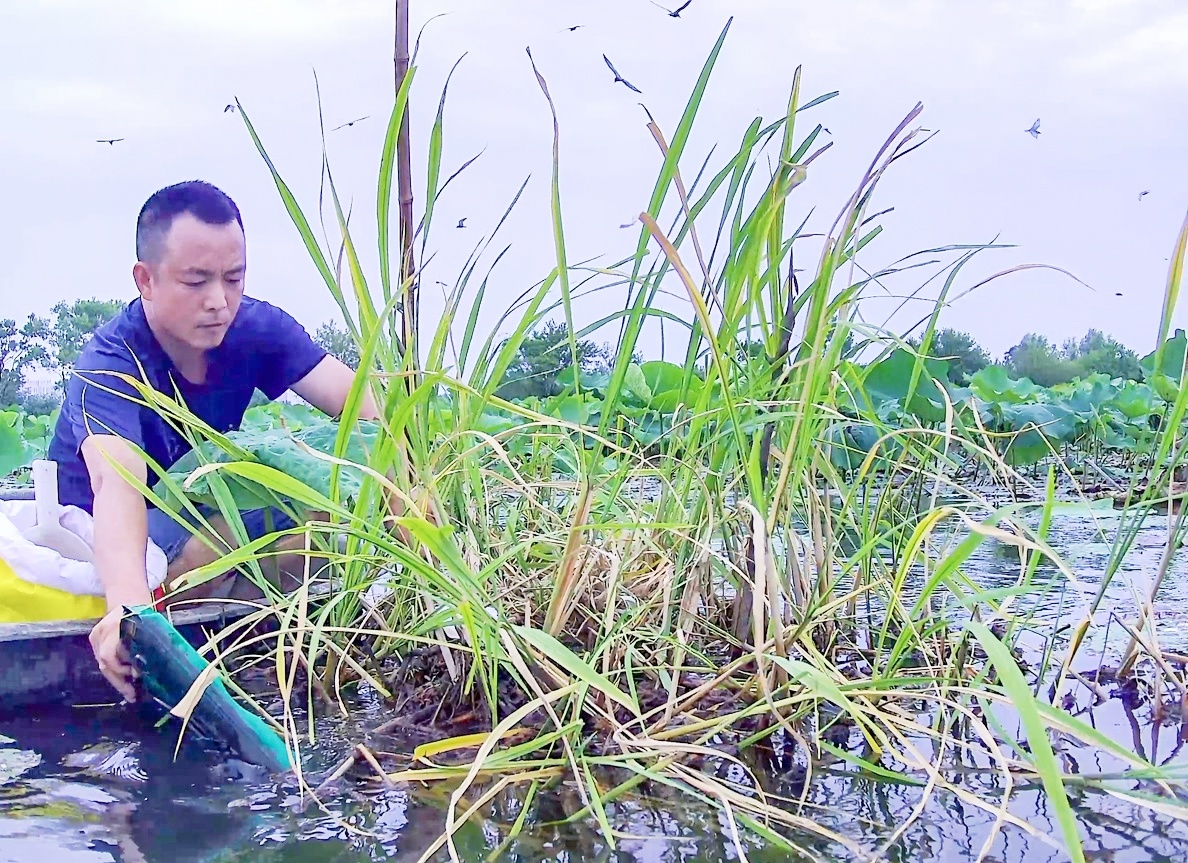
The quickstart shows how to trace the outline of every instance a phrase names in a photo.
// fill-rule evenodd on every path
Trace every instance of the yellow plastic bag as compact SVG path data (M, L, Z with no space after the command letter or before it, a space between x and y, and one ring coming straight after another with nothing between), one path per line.
M38 519L34 501L0 500L0 623L13 623L100 618L107 610L103 587L92 564L62 557L58 552L31 542L25 535ZM61 526L80 537L87 545L93 547L94 527L90 514L74 506L64 506L59 517ZM146 550L146 569L150 590L164 582L167 566L164 552L150 541Z
M102 617L106 611L105 599L100 596L72 594L62 590L25 581L18 577L6 561L0 559L0 623L14 623L85 619Z

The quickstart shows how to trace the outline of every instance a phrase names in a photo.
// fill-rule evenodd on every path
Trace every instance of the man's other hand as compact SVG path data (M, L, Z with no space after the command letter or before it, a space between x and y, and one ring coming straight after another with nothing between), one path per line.
M134 683L134 671L126 651L121 643L120 624L123 614L123 608L118 606L110 611L95 625L90 634L89 640L100 670L104 676L121 694L127 702L133 702L137 699Z

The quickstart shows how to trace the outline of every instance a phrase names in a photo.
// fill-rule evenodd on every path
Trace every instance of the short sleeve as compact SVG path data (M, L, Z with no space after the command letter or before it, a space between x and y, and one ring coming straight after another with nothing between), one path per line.
M113 361L104 368L76 368L68 384L66 399L73 436L79 447L92 434L115 435L140 447L145 446L141 419L141 397L132 384L118 375L124 374L140 379L139 371L123 362Z
M266 303L260 302L258 311L259 317L257 324L267 336L267 347L259 365L259 376L256 385L269 399L276 399L311 372L327 354L326 350L317 344L301 324L285 311Z

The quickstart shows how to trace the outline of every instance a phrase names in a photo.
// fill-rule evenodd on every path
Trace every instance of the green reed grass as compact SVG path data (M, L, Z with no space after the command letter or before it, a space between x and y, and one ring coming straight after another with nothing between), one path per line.
M821 834L865 860L872 853L828 829L805 800L781 800L763 792L760 781L732 782L693 766L706 756L751 765L715 747L733 739L744 751L778 734L813 758L827 753L860 772L921 787L922 802L942 790L1043 841L1062 844L1075 861L1083 859L1068 783L1167 809L1174 801L1143 799L1112 779L1070 778L1054 755L1047 734L1055 730L1170 788L1182 782L1175 769L1155 767L1037 695L1011 655L1009 634L1036 600L1035 568L1041 558L1052 560L1075 587L1075 575L1046 544L1052 490L1038 531L1028 527L1018 508L994 509L954 478L961 461L976 458L1006 478L1015 473L950 404L944 422L893 429L854 396L862 381L841 351L851 331L871 345L902 345L897 337L860 321L864 294L883 279L908 275L917 261L869 271L857 261L882 230L868 214L882 177L923 141L915 107L878 150L818 248L815 268L801 280L793 264L807 255L801 190L827 149L803 115L829 95L803 103L797 71L784 117L749 125L736 151L686 184L681 167L727 34L722 31L670 140L651 124L663 161L632 256L598 271L571 267L566 251L559 161L565 145L542 70L531 64L553 122L551 209L556 266L500 316L498 332L480 333L489 276L478 273L507 217L460 273L436 328L403 339L397 315L419 276L394 284L388 238L397 135L409 103L414 68L398 90L381 155L377 190L379 291L367 279L327 162L325 176L340 248L323 248L245 111L240 114L318 271L360 344L362 360L342 421L335 466L347 466L345 443L368 391L381 407L383 433L368 458L359 495L323 494L243 456L202 468L234 523L233 488L245 484L308 517L290 532L331 562L296 593L260 610L279 619L282 632L269 655L287 692L299 665L309 670L311 717L318 687L345 710L343 687L365 681L385 691L384 667L421 648L439 656L450 697L486 715L491 732L423 747L397 779L449 786L447 831L423 859L453 843L457 827L509 789L524 788L529 799L551 782L568 781L611 847L618 842L606 806L646 783L672 787L720 809L745 860L744 831L793 853L796 832ZM528 331L560 309L573 341L606 326L620 329L617 357L597 424L549 416L494 394ZM670 431L647 453L628 443L623 395L641 334L653 320L681 333L684 404L672 411ZM987 540L1018 549L1021 575L1013 588L981 590L964 567ZM832 429L856 416L880 430L881 442L855 472L843 473L829 459ZM1042 783L1061 833L1050 838L1008 811L1016 787ZM429 140L423 245L440 192L444 92ZM585 327L573 319L576 295L627 290L625 307ZM142 388L142 396L197 438L226 442L170 400ZM234 565L254 568L269 553L264 540L232 550L195 581ZM925 330L930 333L969 256L990 247L949 247L956 256ZM860 753L833 746L819 732L835 722L851 723L866 743ZM962 763L998 777L1000 794L972 790L950 769ZM688 299L688 320L656 307L661 290L678 290ZM514 428L488 431L483 412L494 405L519 418ZM283 721L295 750L313 734L290 716ZM468 765L445 764L439 755L474 746ZM501 679L519 690L514 707L501 706ZM724 690L736 696L726 710L713 709L711 695ZM739 349L758 339L766 356L744 360ZM364 593L382 582L388 597L372 607ZM333 590L319 599L310 588L329 580ZM521 435L533 436L527 454L513 446ZM929 375L917 360L912 389ZM527 742L512 733L535 722ZM990 624L1007 624L1005 644Z

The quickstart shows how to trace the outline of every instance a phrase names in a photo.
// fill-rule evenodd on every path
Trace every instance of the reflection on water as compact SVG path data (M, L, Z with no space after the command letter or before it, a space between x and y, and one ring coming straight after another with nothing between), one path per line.
M0 719L0 863L156 863L417 861L443 830L448 790L405 787L374 793L343 793L320 808L302 800L294 785L249 779L211 754L184 747L175 762L172 740L126 710L63 709ZM895 861L1042 863L1067 859L1054 838L1057 827L1039 789L1016 790L1005 822L952 792L937 793L921 808L923 789L857 775L840 763L815 772L798 813L838 834L834 843L809 834L789 836L802 850L792 860L837 861L874 858ZM560 824L581 806L576 789L562 786L538 797L517 840L502 845L523 804L514 790L496 798L483 820L466 825L455 837L459 858L470 863L490 859L523 863L711 863L738 860L724 817L668 788L645 788L641 796L609 805L607 815L618 839L610 848L594 824ZM1159 863L1188 860L1188 827L1104 793L1073 790L1089 861ZM1084 590L1071 588L1055 566L1040 565L1035 579L1049 588L1034 607L1033 627L1043 633L1085 611L1108 562L1120 515L1083 509L1058 514L1050 541L1069 562ZM1157 763L1184 763L1182 716L1168 715L1163 724L1150 722L1150 711L1113 698L1097 706L1081 696L1065 704L1072 712ZM1129 617L1160 563L1167 520L1149 519L1138 534L1100 610L1096 660L1101 659L1108 610ZM321 722L318 746L308 755L307 771L326 770L378 717L362 715L348 723ZM1019 560L1014 550L986 542L969 562L965 572L984 587L1006 587L1019 579ZM1164 648L1188 648L1188 628L1173 623L1188 607L1188 582L1178 561L1160 594ZM780 768L763 775L765 793L791 802L800 797L804 773ZM984 800L1003 794L1000 775L965 764L961 786ZM1058 747L1067 768L1087 773L1116 772L1123 765L1111 758ZM746 837L747 859L760 863L789 860L787 853ZM1115 655L1126 640L1116 628L1105 652ZM1120 791L1144 790L1134 781L1117 786Z
M1141 602L1148 595L1163 558L1168 538L1169 524L1166 516L1150 515L1140 521L1101 502L1094 505L1061 505L1053 517L1048 541L1072 571L1076 583L1071 583L1055 564L1042 557L1032 581L1038 592L1023 605L1032 615L1031 625L1037 633L1047 635L1069 628L1087 615L1112 561L1119 561L1096 613L1084 654L1092 654L1095 661L1115 660L1130 640L1122 627L1110 621L1113 614L1132 625ZM1160 647L1174 651L1188 651L1188 601L1188 563L1182 554L1174 556L1156 603ZM963 571L982 587L993 588L1012 586L1022 577L1019 556L1016 548L988 540L978 547ZM1033 526L1039 522L1038 512L1025 519Z
M42 761L0 786L0 863L220 863L227 860L290 863L419 859L444 826L444 790L400 788L371 795L347 794L328 800L326 810L304 806L292 786L229 779L212 754L183 749L179 761L173 763L171 742L125 713L75 710L50 712L36 717L0 717L0 728L15 741L4 748L39 752ZM974 861L994 831L994 816L951 794L936 795L922 813L915 813L923 790L839 772L817 771L800 814L824 824L848 841L830 843L812 835L791 836L804 851L791 859L837 861L861 859L847 844L890 861ZM575 790L563 787L539 798L528 818L525 832L495 859L523 863L597 861L620 863L706 863L737 860L728 825L718 814L674 792L656 788L635 799L610 805L607 815L620 838L612 850L592 824L560 825L566 815L581 807ZM1142 811L1102 793L1076 797L1090 860L1145 863L1188 860L1188 830L1181 824ZM1039 790L1026 790L1016 795L1010 813L1021 822L994 832L985 861L1032 863L1065 859L1049 837L1056 828ZM520 798L509 793L497 799L486 820L465 826L456 839L460 859L479 863L495 852L520 813ZM144 780L63 765L85 747L109 747L138 734L143 740L136 762ZM352 730L326 724L327 737L311 756L311 769L328 766ZM775 773L765 778L765 792L790 799L801 792L802 777ZM986 799L1001 791L998 776L973 770L963 784ZM785 853L747 839L747 858L758 863L789 860ZM1164 729L1163 745L1169 750L1174 729ZM1085 763L1082 770L1110 769L1112 765Z

